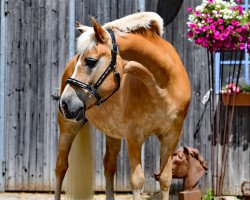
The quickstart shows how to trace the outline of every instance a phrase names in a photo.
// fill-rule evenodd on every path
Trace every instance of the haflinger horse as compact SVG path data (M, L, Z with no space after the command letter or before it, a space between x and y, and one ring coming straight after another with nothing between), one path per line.
M68 168L69 184L66 188L69 192L71 199L92 199L93 176L92 145L89 123L106 135L106 151L104 159L104 169L106 181L106 199L110 200L114 199L114 175L116 171L116 158L120 149L121 139L125 139L127 143L131 174L130 183L134 200L140 199L140 193L145 181L141 163L141 150L144 142L150 135L156 135L160 142L160 174L159 178L162 200L168 200L172 176L172 155L181 136L183 122L186 116L191 96L189 79L181 61L175 49L161 37L163 26L163 21L160 16L152 12L144 12L130 15L101 26L92 18L93 27L79 25L78 29L82 32L77 41L78 54L69 61L62 78L61 95L59 106L61 111L58 117L60 134L56 167L56 186L55 199L59 200L60 198L62 184L65 174Z

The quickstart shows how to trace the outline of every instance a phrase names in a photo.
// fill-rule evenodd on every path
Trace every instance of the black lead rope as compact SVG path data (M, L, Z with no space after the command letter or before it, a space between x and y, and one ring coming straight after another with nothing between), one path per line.
M108 67L94 85L90 85L77 80L72 78L68 78L66 81L66 83L75 85L89 91L96 99L96 106L99 106L112 96L119 88L120 86L120 75L118 71L116 69L117 59L117 55L118 49L114 33L111 29L106 30L108 31L111 37L112 42L111 59L110 63ZM103 82L112 71L113 71L114 79L115 79L116 87L108 97L104 98L101 97L98 92L97 89Z

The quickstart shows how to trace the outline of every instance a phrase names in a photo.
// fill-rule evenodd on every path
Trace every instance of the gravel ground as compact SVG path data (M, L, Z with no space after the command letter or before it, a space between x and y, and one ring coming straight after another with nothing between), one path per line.
M0 200L53 200L53 194L35 193L0 193ZM130 194L115 194L116 200L132 200L132 195ZM143 194L142 196L142 200L159 200L159 196L158 194L152 195ZM103 194L99 194L94 196L94 200L105 200L105 195ZM176 200L178 199L174 196L169 199L171 200ZM65 200L64 195L62 199L63 200Z

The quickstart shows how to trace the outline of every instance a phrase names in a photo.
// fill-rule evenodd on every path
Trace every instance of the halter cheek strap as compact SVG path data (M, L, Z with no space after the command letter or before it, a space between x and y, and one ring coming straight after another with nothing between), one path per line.
M75 85L76 86L80 87L90 92L96 99L96 106L99 106L112 96L119 88L121 79L120 80L120 75L116 68L117 60L117 55L118 49L114 33L111 29L106 30L108 31L111 37L112 42L111 59L110 63L108 67L97 81L95 84L91 85L84 83L73 78L68 78L66 81L66 83ZM112 92L108 97L104 98L102 98L99 94L97 90L98 88L108 76L113 70L114 79L116 84L116 86Z

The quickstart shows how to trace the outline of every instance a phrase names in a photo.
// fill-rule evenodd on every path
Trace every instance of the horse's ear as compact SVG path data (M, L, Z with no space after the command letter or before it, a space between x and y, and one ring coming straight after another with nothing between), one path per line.
M189 151L187 147L183 147L184 151L185 154L188 155L189 155L190 152Z
M82 33L83 33L90 29L92 27L82 25L79 21L76 21L76 29L77 29Z
M106 34L105 30L100 26L102 25L99 25L93 17L91 19L94 31L95 31L95 36L98 42L103 43L105 43L106 39Z

